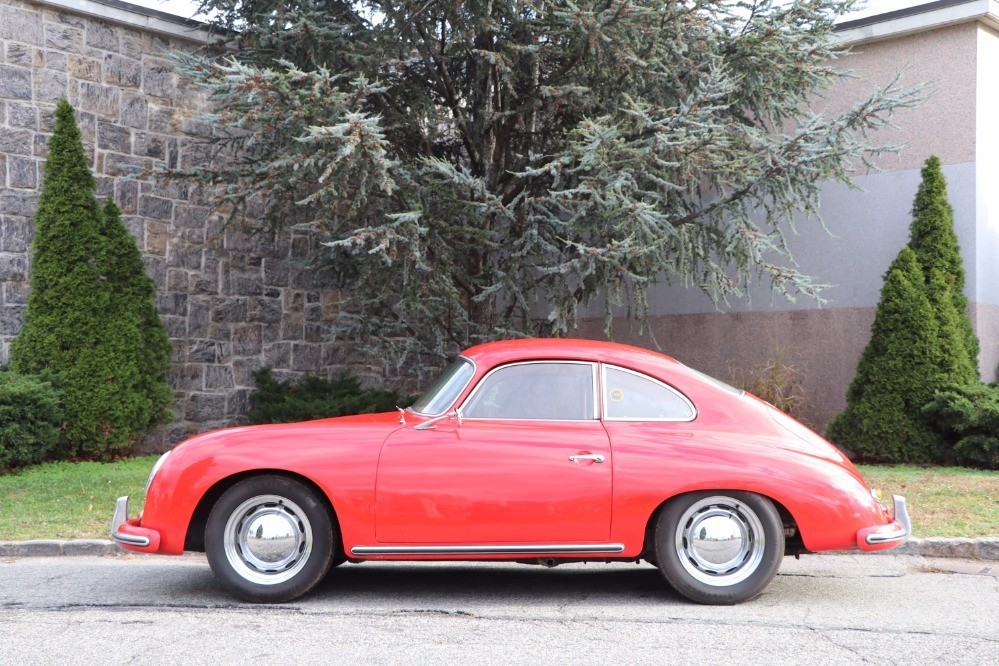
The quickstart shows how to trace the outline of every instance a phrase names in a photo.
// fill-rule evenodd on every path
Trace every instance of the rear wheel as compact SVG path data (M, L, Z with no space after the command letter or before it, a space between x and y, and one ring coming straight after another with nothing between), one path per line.
M772 502L762 496L751 493L730 491L712 491L683 495L672 500L661 513L656 526L656 557L664 577L681 595L698 602L708 604L734 604L753 598L765 588L776 574L784 554L784 535L782 521Z
M328 511L312 489L287 477L267 475L249 478L238 483L223 494L212 509L207 522L205 536L206 553L210 566L221 584L236 596L251 602L284 602L300 596L314 587L330 568L337 539Z

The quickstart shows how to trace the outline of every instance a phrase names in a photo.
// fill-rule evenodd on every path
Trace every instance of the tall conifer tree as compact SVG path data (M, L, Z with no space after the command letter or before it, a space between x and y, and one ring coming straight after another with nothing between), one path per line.
M134 349L140 377L138 389L145 402L140 422L136 424L139 430L167 421L171 416L170 405L173 393L168 384L172 347L165 328L155 306L156 289L153 281L147 274L134 238L121 221L119 208L109 196L104 205L102 229L103 242L102 271L112 292L112 301L123 315L137 317L142 343Z
M162 325L152 308L152 291L132 241L111 204L105 219L93 193L95 182L87 163L72 107L63 99L56 108L56 123L44 169L45 180L35 217L30 288L25 324L11 347L11 368L20 373L45 373L53 377L64 393L66 456L103 458L131 445L146 426L166 418L170 389L166 388L162 352Z
M950 353L955 356L951 363L955 368L954 384L969 384L979 379L978 360L979 342L967 312L968 300L964 292L965 276L958 240L953 221L953 210L948 200L946 180L938 157L932 156L927 159L921 172L922 179L913 204L909 246L914 250L922 268L929 291L945 290L949 295L931 296L940 323L947 321L956 326L961 342L954 341ZM939 272L939 282L932 276ZM972 375L967 373L970 366Z
M937 391L952 387L970 385L978 381L977 353L979 344L966 311L963 267L940 160L934 156L926 161L912 211L909 245L904 247L887 273L869 343L864 351L847 394L847 409L830 423L827 434L832 439L869 459L891 462L928 462L941 456L940 439L929 429L923 409ZM919 299L910 291L919 290Z
M101 220L99 207L93 193L95 181L89 170L72 107L63 99L56 108L56 123L44 169L44 183L36 213L31 268L31 290L28 298L26 321L11 348L11 361L15 371L28 372L67 367L98 338L101 327L99 315L107 306L106 290L97 288L100 275L95 258L99 255L101 246ZM74 331L69 337L60 333L67 329Z
M872 339L862 354L847 396L848 408L830 423L827 434L831 440L870 460L896 462L926 462L931 460L938 439L923 419L921 410L940 386L941 373L939 367L941 356L938 325L926 292L922 271L914 252L905 246L888 269L872 327Z

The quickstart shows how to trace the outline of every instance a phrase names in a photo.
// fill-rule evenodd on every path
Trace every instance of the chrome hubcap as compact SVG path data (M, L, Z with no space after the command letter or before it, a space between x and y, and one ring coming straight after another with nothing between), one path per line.
M675 536L675 546L680 563L693 578L705 584L722 587L736 584L746 579L758 568L764 554L765 540L763 527L755 512L744 503L731 497L717 496L700 499L688 508L680 519Z
M241 504L230 516L225 527L224 540L225 553L230 564L241 577L255 583L267 585L279 584L292 578L307 564L312 548L312 532L310 522L300 507L286 498L274 495L263 495L249 499Z

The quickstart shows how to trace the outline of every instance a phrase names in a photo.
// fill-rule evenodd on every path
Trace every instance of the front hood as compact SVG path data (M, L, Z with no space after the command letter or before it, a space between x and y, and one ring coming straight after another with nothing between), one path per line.
M312 421L302 422L302 425L306 425L369 424L391 424L400 425L400 416L399 412L379 412L381 413L362 414L321 419Z
M384 412L380 413L327 418L301 422L241 426L212 431L189 438L174 448L185 450L199 449L221 446L227 447L254 444L258 444L263 440L270 440L286 442L298 440L312 440L319 436L326 444L334 444L341 439L340 434L350 433L355 434L360 430L387 434L401 426L398 412Z

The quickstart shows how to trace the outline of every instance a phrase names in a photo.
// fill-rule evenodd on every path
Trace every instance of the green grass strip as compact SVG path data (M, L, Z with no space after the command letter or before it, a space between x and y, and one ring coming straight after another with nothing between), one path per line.
M0 541L59 538L109 538L109 528L117 496L131 495L131 510L133 517L143 506L145 483L157 455L131 458L109 463L71 463L63 462L42 464L0 477Z
M863 466L858 467L870 485L881 488L887 500L893 494L905 495L915 537L999 537L999 472L963 468L900 466Z

